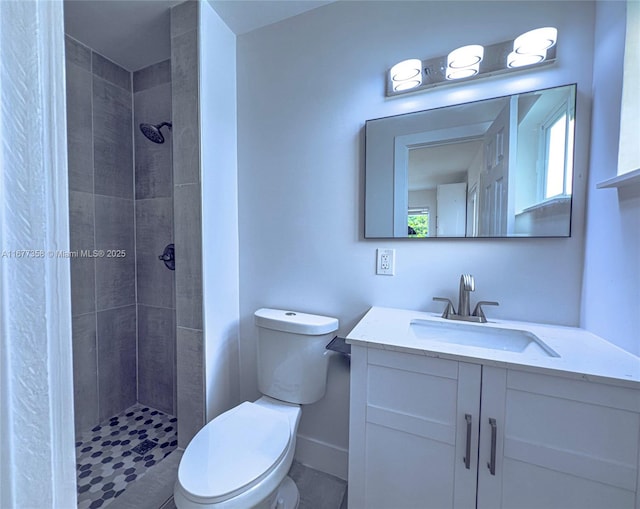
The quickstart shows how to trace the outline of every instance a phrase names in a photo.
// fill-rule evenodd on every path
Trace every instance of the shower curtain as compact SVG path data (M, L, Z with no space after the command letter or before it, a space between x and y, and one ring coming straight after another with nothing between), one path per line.
M69 260L63 254L69 249L64 64L63 5L61 0L1 0L0 6L0 404L0 505L3 509L24 508L72 508L76 506L75 477Z

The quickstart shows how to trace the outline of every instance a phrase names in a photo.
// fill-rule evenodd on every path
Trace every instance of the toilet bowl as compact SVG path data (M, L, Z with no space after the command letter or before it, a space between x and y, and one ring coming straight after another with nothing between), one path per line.
M174 496L176 506L180 509L210 508L221 509L244 509L251 508L270 509L277 506L278 498L283 500L278 509L292 509L296 507L298 494L294 484L287 482L279 498L278 489L291 466L295 449L296 434L301 412L300 406L279 401L264 396L255 402L245 402L231 409L210 422L198 432L187 448L180 462ZM292 495L291 484L295 490Z
M283 310L261 309L254 313L258 330L258 386L264 396L254 402L244 402L213 419L198 432L188 445L181 459L173 498L178 509L296 509L300 495L294 482L286 475L292 464L295 451L296 435L302 409L300 405L315 402L324 396L328 361L326 346L338 326L338 319Z

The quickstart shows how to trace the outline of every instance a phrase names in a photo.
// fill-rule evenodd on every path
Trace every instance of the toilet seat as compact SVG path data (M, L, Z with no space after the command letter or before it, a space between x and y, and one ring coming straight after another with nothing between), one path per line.
M236 496L254 486L271 473L285 456L291 440L291 432L288 418L280 412L254 403L245 402L217 417L200 430L187 447L181 460L178 472L178 481L186 497L197 503L217 503Z

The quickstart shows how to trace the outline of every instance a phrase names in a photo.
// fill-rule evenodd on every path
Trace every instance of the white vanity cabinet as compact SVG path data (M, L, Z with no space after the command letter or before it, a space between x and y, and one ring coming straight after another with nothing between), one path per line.
M475 504L478 438L477 427L479 412L480 366L433 358L352 346L350 438L349 453L349 509L392 509L430 507L470 507ZM470 438L469 470L461 459L466 456L466 426L459 425L459 415L472 414L471 428L476 430Z
M484 509L511 508L599 508L640 508L637 495L640 428L640 390L622 384L589 382L575 378L521 370L446 359L363 346L353 344L352 351L349 477L349 509L479 508Z

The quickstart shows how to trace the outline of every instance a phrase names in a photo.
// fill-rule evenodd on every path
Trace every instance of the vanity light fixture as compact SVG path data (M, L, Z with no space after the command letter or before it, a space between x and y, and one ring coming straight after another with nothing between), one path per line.
M468 45L456 49L449 53L447 57L446 80L452 80L466 78L473 76L479 73L480 63L483 59L484 55L484 47L480 45Z
M422 61L419 59L409 59L398 63L391 68L390 73L390 78L395 92L407 91L416 88L422 84Z
M405 60L393 66L388 74L386 96L394 96L447 84L523 70L553 63L556 57L557 37L557 29L553 27L542 27L524 33L514 39L487 46L476 44L466 45L451 51L448 55L425 60L413 59Z

